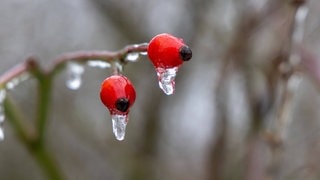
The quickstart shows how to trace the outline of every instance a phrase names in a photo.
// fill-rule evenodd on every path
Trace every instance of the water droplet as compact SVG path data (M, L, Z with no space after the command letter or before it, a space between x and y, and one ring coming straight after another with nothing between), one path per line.
M175 67L171 68L156 68L156 70L158 78L160 88L162 89L165 94L170 95L174 93L175 84L175 80L176 74L178 70L178 67Z
M3 103L5 99L6 95L6 91L3 87L3 89L0 89L0 141L4 140L3 124L5 119L5 115L4 110Z
M5 115L4 111L3 104L0 104L0 126L1 128L1 123L3 123L5 119Z
M74 90L75 90L79 89L82 83L82 77L81 77L84 72L84 67L81 65L77 63L71 62L70 61L67 65L67 76L66 85L69 89Z
M1 90L0 88L0 104L1 106L6 96L6 91L3 87Z
M114 74L117 74L123 72L123 68L124 68L122 63L121 63L117 61L113 63L113 66Z
M10 90L14 89L14 88L22 82L28 79L29 79L30 76L29 73L24 73L20 75L19 76L14 78L8 82L6 84L6 88Z
M128 115L125 115L115 114L113 115L112 116L112 122L113 128L113 132L117 140L121 141L124 140L125 136L125 132L126 128L125 130L128 120Z
M140 54L137 52L130 52L132 53L128 53L126 57L126 60L132 62L136 62L139 58Z
M148 54L147 51L142 51L144 52L140 52L140 55L147 55Z
M4 139L3 124L5 120L5 115L3 107L3 103L1 103L0 106L0 141L4 140Z
M107 62L99 60L91 60L87 62L87 65L91 67L97 67L103 69L112 67L111 66L111 64Z
M0 127L0 141L3 141L5 137L4 135L4 131L2 125Z

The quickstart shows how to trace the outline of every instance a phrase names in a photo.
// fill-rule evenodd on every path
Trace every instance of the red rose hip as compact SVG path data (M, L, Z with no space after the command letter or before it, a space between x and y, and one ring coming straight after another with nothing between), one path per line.
M133 104L135 100L136 96L135 90L132 84L125 76L121 75L114 75L109 77L104 80L101 86L100 97L102 102L109 110L111 114L128 114L129 109Z
M166 33L163 33L158 35L151 39L149 43L148 50L147 48L148 55L153 64L157 69L158 67L165 68L171 68L179 66L185 61L186 61L190 60L192 56L192 52L190 48L186 45L184 43L182 39L178 38Z

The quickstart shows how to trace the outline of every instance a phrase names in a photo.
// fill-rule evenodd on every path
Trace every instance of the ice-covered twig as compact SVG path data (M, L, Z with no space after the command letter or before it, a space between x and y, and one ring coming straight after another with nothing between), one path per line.
M96 51L98 50L90 51L80 51L62 54L53 60L53 66L49 69L45 71L47 73L54 72L58 70L69 61L86 62L92 60L98 60L103 61L110 62L118 60L124 62L126 61L125 58L127 54L135 52L146 52L149 43L142 43L140 44L129 45L118 51ZM25 72L28 72L36 63L35 58L29 57L26 61L17 65L0 76L0 87L4 86L9 81Z

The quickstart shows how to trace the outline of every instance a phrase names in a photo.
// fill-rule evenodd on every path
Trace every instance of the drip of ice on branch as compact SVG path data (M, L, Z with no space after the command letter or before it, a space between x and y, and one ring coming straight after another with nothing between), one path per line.
M84 69L83 65L73 62L69 62L67 65L67 76L66 85L69 89L74 90L75 90L79 89L82 83L82 74L84 73Z
M29 79L30 76L29 73L24 73L14 78L13 79L6 83L6 87L8 90L12 90L22 82L28 79Z
M123 68L124 68L123 64L117 61L113 63L113 68L114 74L117 74L123 72Z
M139 53L141 54L139 55L145 55L143 56L147 55L147 51L143 51Z
M3 104L6 97L6 91L3 87L1 90L0 88L0 141L3 141L4 139L4 135L3 124L5 120L5 115L4 108Z
M147 49L148 45L148 43L142 43L140 44L133 45L135 46L133 47L137 48L141 47L142 49L142 47L146 49ZM147 55L147 50L143 51L141 51L137 54L141 55L145 55L143 56Z
M97 67L103 69L112 67L111 66L111 64L107 62L99 60L91 60L87 62L87 65L91 67Z
M140 54L137 52L130 52L132 53L128 53L126 56L125 60L131 62L136 62L139 58Z

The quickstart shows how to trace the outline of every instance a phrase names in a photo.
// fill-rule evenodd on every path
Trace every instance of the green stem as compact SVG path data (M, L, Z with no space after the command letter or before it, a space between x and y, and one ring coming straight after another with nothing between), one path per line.
M4 102L4 107L6 115L13 128L16 132L20 140L28 149L31 154L35 159L38 163L41 168L42 168L43 172L47 175L48 179L54 180L58 180L63 179L50 153L45 149L44 145L40 140L40 139L33 136L27 131L27 127L21 122L23 122L20 113L9 97L7 96ZM47 117L44 115L40 116L43 117Z
M39 143L43 144L45 135L45 130L48 117L49 107L51 99L52 85L52 76L44 74L41 75L43 76L38 77L38 84L39 82L38 91L39 95L37 111L37 125L38 139Z
M47 175L48 179L53 180L62 180L63 178L58 168L56 163L55 163L54 159L51 155L45 148L43 145L44 144L35 144L30 146L30 143L29 145L29 149L31 153L38 163L41 168L42 168L43 172Z
M4 107L5 113L7 117L13 128L16 132L21 141L25 143L29 142L31 140L31 136L29 132L28 133L27 128L23 123L20 113L15 106L11 100L10 97L7 96L4 101Z

